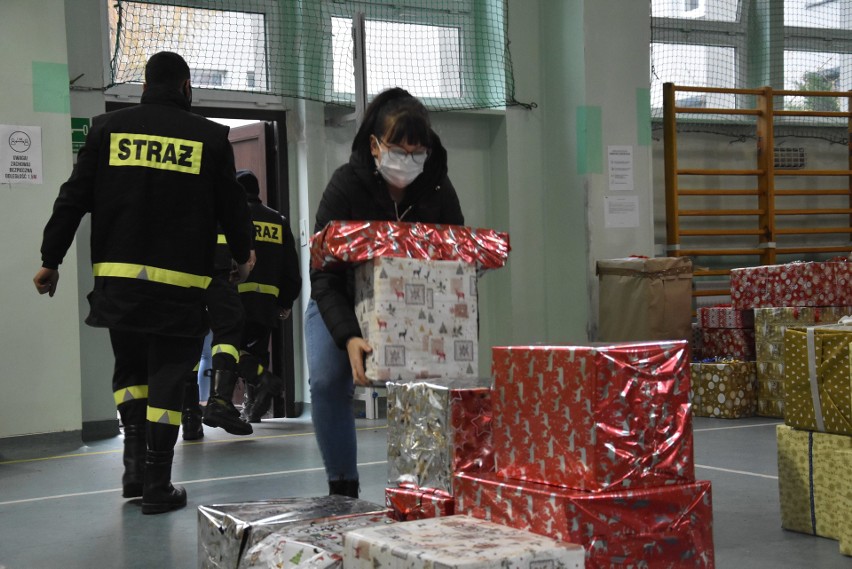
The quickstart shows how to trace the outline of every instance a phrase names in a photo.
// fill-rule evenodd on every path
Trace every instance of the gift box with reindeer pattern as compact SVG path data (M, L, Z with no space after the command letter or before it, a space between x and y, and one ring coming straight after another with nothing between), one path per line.
M374 350L366 359L366 376L374 382L395 381L416 379L472 377L478 374L477 284L475 266L461 261L444 261L386 257L379 257L358 266L355 273L356 304L355 309L363 336Z

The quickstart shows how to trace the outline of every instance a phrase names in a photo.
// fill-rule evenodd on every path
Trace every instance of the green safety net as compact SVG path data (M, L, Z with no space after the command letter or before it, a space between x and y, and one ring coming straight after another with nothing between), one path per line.
M505 0L410 0L406 1L282 0L206 0L139 1L119 0L110 3L112 85L143 82L144 64L151 54L164 50L179 52L190 65L194 87L284 96L352 106L355 100L355 78L353 20L357 14L364 14L366 86L369 98L386 88L401 86L420 98L433 110L496 108L515 104L511 60L507 45Z

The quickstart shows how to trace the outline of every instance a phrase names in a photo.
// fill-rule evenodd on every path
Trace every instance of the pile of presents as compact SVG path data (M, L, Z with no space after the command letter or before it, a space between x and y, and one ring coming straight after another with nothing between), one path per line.
M731 305L697 309L700 340L694 348L699 362L692 364L694 415L732 418L753 415L784 418L785 424L777 426L778 463L782 528L838 540L841 553L852 556L852 424L852 361L850 355L852 320L845 319L852 314L852 261L838 259L824 262L804 262L736 269L731 272Z
M492 378L478 378L476 283L480 273L504 265L508 252L508 236L487 230L415 224L334 222L313 239L312 266L356 263L356 312L374 351L367 361L367 376L387 385L388 477L385 506L334 496L199 507L199 559L201 568L314 568L587 567L713 568L711 483L695 480L688 341L684 340L581 346L517 346L492 348Z

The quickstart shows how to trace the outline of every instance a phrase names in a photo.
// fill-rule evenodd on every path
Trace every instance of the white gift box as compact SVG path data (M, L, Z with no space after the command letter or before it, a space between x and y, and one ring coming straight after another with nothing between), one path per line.
M496 567L511 569L537 569L541 568L582 569L585 565L585 553L581 545L558 541L539 535L466 516L447 516L399 523L387 526L351 531L344 536L344 566L348 569L373 569L378 566L384 569L488 569Z
M474 266L460 261L432 261L402 258L380 257L357 266L355 276L356 312L364 339L374 348L366 360L366 376L373 381L471 377L478 374L478 318L476 270Z

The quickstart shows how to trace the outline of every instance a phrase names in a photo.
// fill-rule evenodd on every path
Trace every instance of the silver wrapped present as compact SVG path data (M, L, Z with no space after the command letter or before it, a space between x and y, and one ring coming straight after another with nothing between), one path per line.
M408 382L392 382L387 384L388 426L388 475L390 483L442 490L451 494L453 474L457 472L494 472L494 456L491 435L491 378L461 378Z
M384 513L386 508L369 502L341 496L324 496L320 497L290 498L262 501L198 506L198 565L200 569L243 569L246 552L269 535L290 526L322 518L365 513Z

